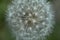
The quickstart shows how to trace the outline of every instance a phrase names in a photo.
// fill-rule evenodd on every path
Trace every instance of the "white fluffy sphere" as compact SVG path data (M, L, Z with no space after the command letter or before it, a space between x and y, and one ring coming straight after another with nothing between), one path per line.
M7 13L7 20L9 27L12 31L12 35L15 35L16 36L16 40L45 40L45 38L48 34L49 36L49 33L51 33L53 26L53 22L54 24L53 19L53 12L51 4L45 0L16 0L12 1L12 3L13 4L9 5Z

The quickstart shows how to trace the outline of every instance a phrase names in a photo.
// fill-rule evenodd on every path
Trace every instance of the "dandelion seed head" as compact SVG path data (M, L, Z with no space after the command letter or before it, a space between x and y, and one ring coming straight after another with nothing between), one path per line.
M48 0L13 0L11 5L9 5L7 13L8 13L7 16L7 21L10 26L9 27L12 31L13 33L11 34L16 36L16 40L45 40L46 37L44 36L47 36L51 31L53 27L52 28L53 24L53 12L51 4L46 1Z

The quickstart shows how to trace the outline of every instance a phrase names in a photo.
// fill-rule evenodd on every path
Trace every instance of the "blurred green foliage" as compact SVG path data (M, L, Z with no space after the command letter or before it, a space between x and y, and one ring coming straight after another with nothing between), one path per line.
M0 40L11 40L11 39L9 31L6 30L8 30L5 25L5 16L8 4L12 1L10 0L0 0Z

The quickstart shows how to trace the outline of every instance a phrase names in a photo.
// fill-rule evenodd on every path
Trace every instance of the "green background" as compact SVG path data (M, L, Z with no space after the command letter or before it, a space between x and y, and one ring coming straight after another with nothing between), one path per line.
M5 21L5 16L7 8L7 7L9 4L10 2L11 4L11 0L0 0L0 40L13 40L11 36L11 33L9 31L11 30L7 29L9 28L5 26L7 25ZM55 12L55 25L54 26L53 33L52 33L46 38L49 40L60 40L60 7L59 9L60 5L60 3L59 5L60 1L58 0L47 0L50 1L54 4L53 5Z

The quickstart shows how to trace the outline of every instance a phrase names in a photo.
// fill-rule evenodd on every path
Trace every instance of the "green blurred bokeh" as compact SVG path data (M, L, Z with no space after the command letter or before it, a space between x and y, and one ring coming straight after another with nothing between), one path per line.
M6 24L5 21L5 16L8 4L12 1L10 0L0 0L0 40L11 40L11 37L9 31L7 31L8 29L5 24Z
M13 40L10 33L8 28L6 27L5 16L7 8L7 7L9 4L10 2L11 4L11 0L0 0L0 40ZM55 17L56 19L55 18L56 24L54 26L53 33L49 35L50 36L46 38L49 40L60 40L60 24L59 17ZM58 12L59 11L55 12L58 13ZM57 5L58 5L58 4L57 3ZM54 6L55 6L55 5L54 4ZM56 10L57 10L57 9L56 8ZM56 16L56 15L55 14L55 16Z

